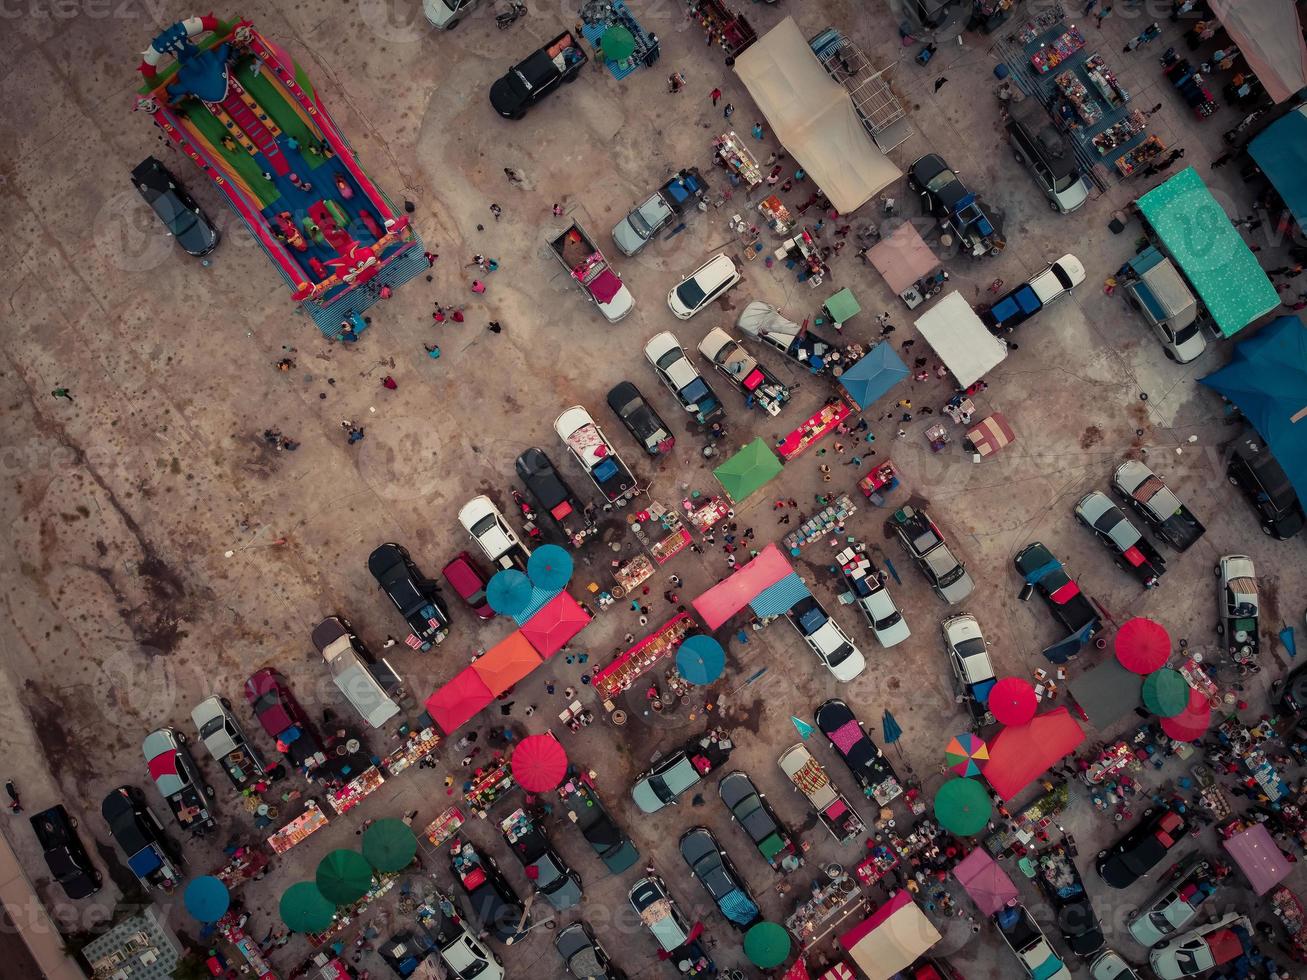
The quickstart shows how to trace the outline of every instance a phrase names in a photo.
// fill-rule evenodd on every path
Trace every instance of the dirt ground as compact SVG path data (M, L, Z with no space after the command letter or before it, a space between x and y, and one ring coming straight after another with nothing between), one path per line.
M576 17L574 6L538 6L506 32L483 10L447 36L431 31L412 0L233 7L300 60L374 179L395 198L414 201L416 225L440 261L372 312L374 326L351 348L325 342L212 188L131 111L136 55L164 25L201 11L166 1L57 10L35 0L0 33L0 268L6 269L0 396L5 412L0 548L0 746L30 812L63 800L107 874L96 899L71 904L50 884L26 820L7 820L6 832L63 929L81 933L139 897L97 811L105 792L124 782L147 786L140 740L160 724L190 731L189 710L211 691L228 696L265 752L274 751L241 704L241 683L258 666L276 664L315 719L326 706L345 712L307 638L322 616L346 614L373 648L403 627L364 567L379 542L401 541L430 575L469 543L454 515L473 494L487 493L512 519L513 458L530 445L543 446L578 492L587 484L552 433L552 419L568 405L587 405L660 502L716 490L703 445L643 360L643 342L670 327L689 351L712 325L728 327L750 299L766 299L800 322L840 285L852 288L864 308L845 333L864 344L877 335L875 313L892 312L897 343L914 339L911 317L851 246L833 260L834 282L813 291L758 260L715 308L680 324L665 309L666 290L717 250L741 255L727 219L752 205L739 193L617 267L637 299L633 315L611 326L590 308L546 250L556 202L603 243L622 213L679 167L699 166L719 194L724 174L710 165L710 139L725 127L707 93L720 85L741 135L759 118L751 99L674 0L635 3L636 15L663 40L663 60L621 82L593 69L517 123L498 118L486 103L489 82ZM949 259L954 286L976 304L996 277L1014 285L1068 251L1084 261L1088 282L1019 330L1019 348L993 374L978 406L1008 414L1019 443L978 466L954 444L933 457L922 434L935 418L885 419L897 397L938 410L951 392L944 380L905 384L868 412L879 456L900 464L907 498L930 506L978 582L964 608L980 617L999 672L1029 676L1056 630L1044 607L1021 602L1011 556L1034 539L1049 544L1115 621L1147 614L1202 648L1216 619L1211 568L1223 553L1253 556L1264 592L1265 669L1245 693L1248 719L1266 710L1265 686L1286 666L1273 632L1303 616L1304 541L1272 542L1223 476L1221 453L1235 434L1214 394L1194 383L1229 358L1229 344L1182 368L1170 363L1120 296L1106 297L1100 283L1131 254L1139 226L1111 234L1110 213L1147 188L1143 178L1113 188L1070 217L1053 214L1002 142L987 38L943 43L928 70L914 64L881 3L791 2L743 6L761 33L789 14L807 35L834 24L889 64L916 132L891 155L900 168L937 151L1005 215L1008 248L992 260ZM711 826L773 920L786 916L820 862L856 863L857 848L834 846L774 763L818 702L840 695L873 727L889 708L904 728L900 765L932 789L942 780L942 745L964 727L935 625L948 611L883 531L883 513L861 505L848 529L895 562L904 580L892 589L914 635L889 653L842 607L827 543L811 544L795 565L868 657L869 669L852 684L837 685L783 623L739 641L734 622L720 632L730 660L707 715L700 699L653 719L639 690L624 702L631 721L560 736L683 906L703 917L719 966L745 966L739 941L683 867L675 842L690 825ZM745 769L813 849L794 890L782 896L706 782L705 803L638 818L627 792L636 773L710 720L726 725L739 745L728 769ZM1127 453L1142 454L1209 528L1151 593L1138 589L1072 519L1072 506ZM1180 28L1130 56L1120 46L1157 15L1122 9L1091 33L1140 107L1162 104L1151 125L1201 171L1234 218L1253 203L1234 167L1210 172L1233 110L1197 123L1157 73L1155 58ZM362 820L417 810L422 825L448 804L442 777L463 774L451 749L436 772L412 770L295 851L243 894L257 936L277 925L276 900L333 846L353 846ZM670 975L624 902L639 869L607 876L577 833L555 817L550 836L586 881L585 917L631 976ZM223 228L225 240L204 266L167 240L126 179L147 153L159 154ZM517 730L543 732L563 706L561 693L640 629L635 613L617 603L577 638L588 665L551 662L514 691ZM737 513L761 544L781 537L771 500L854 489L858 471L835 453L802 456ZM456 608L452 637L428 656L402 650L392 658L417 702L510 630ZM731 445L783 436L827 397L828 387L766 351L760 357L799 390L779 419L748 413L724 381L712 380L727 406ZM602 404L620 379L633 380L675 429L677 451L654 468ZM992 929L941 919L942 951L969 977L1014 977L1017 969ZM185 847L190 875L216 868L222 842L253 833L212 759L199 760L216 786L221 832ZM610 581L610 562L639 550L623 519L613 518L580 558L573 592ZM1142 963L1122 924L1151 886L1115 893L1088 884L1112 945ZM1119 832L1077 789L1065 822L1088 856ZM512 975L561 971L544 928L501 955ZM666 565L693 597L728 572L722 551ZM529 887L489 822L470 827L525 896ZM484 297L469 292L474 252L500 259ZM432 303L466 305L466 324L432 325ZM295 454L273 452L259 435L270 426L303 443ZM298 939L273 957L288 972L307 952ZM1258 237L1268 267L1283 256L1282 242ZM365 425L365 440L347 446L341 419ZM813 743L838 783L851 783L837 759ZM654 583L651 625L671 612ZM448 865L434 854L426 862L448 888ZM686 91L668 94L666 75L684 72ZM190 935L195 929L176 901L172 921ZM903 183L887 191L915 213ZM436 341L445 355L431 362L421 345ZM1050 920L1029 883L1024 897ZM504 720L491 708L479 730ZM779 149L768 132L758 154Z

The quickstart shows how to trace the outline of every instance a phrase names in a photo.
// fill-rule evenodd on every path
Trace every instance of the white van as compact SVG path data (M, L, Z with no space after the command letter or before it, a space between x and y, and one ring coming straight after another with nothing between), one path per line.
M347 620L332 616L322 621L312 632L312 641L324 660L338 689L371 727L380 728L402 711L394 698L400 695L402 680L385 659L375 660L359 638L353 632Z

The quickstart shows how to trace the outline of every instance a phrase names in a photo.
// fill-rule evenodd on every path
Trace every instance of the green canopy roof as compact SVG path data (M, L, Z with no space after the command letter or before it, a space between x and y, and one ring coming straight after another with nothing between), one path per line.
M317 867L316 884L323 897L339 906L352 904L366 894L372 882L373 869L360 852L344 849L338 849L328 853Z
M397 872L408 866L416 855L418 842L411 828L401 820L392 818L378 820L362 834L362 854L377 872Z
M939 824L958 836L969 836L977 833L985 828L992 813L992 802L985 788L979 781L965 778L953 778L942 785L936 793L934 801L934 812Z
M861 308L851 290L846 287L831 296L824 304L826 310L834 321L841 324L861 312Z
M758 923L749 929L744 938L744 951L750 962L762 969L769 969L780 965L787 959L791 948L791 939L785 928L775 923L763 921Z
M283 892L279 908L281 917L288 928L296 932L321 933L330 927L335 914L335 907L323 896L314 882L304 881L292 885Z
M762 438L758 437L716 468L713 472L728 495L734 503L739 504L780 473L783 464Z
M1279 296L1254 254L1243 241L1225 212L1191 166L1137 199L1137 206L1196 292L1223 336L1229 337L1280 304Z

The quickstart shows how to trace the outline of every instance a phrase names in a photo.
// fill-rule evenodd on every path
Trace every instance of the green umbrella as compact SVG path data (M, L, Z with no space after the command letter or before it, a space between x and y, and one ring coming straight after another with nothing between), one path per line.
M631 56L635 49L635 40L629 29L620 25L615 25L608 28L600 39L600 45L605 59L617 62L623 61Z
M977 779L955 778L944 783L935 794L934 809L936 818L946 829L960 836L970 836L984 829L992 812L992 802L983 785Z
M1144 706L1151 712L1161 717L1173 717L1183 712L1188 704L1190 689L1186 680L1177 670L1170 668L1161 668L1145 676L1142 683L1142 698Z
M314 882L308 881L301 881L290 886L284 891L280 901L280 914L286 926L293 931L308 933L321 933L331 926L335 913L335 907L323 896Z
M373 870L362 854L353 850L339 849L327 853L317 868L316 881L318 889L325 898L339 906L352 904L366 894L372 882Z
M791 939L785 928L773 922L762 921L751 927L745 935L744 944L745 954L754 965L762 969L769 969L780 965L787 959L791 948Z
M409 865L416 855L418 842L410 827L401 820L392 818L378 820L362 834L362 854L377 872L397 872Z

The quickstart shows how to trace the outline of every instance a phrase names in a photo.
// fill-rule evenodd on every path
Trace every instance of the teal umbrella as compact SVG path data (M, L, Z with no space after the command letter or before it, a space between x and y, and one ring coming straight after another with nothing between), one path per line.
M699 634L685 638L676 655L676 665L681 676L691 684L704 685L711 683L722 675L725 665L725 653L721 645L710 636Z
M538 588L552 592L560 591L565 588L573 570L573 558L564 548L554 544L545 544L536 549L528 559L527 574L532 584Z
M316 885L323 897L339 906L350 905L364 896L370 887L373 879L373 868L360 852L344 849L338 849L328 853L317 866Z
M795 716L791 716L791 720L802 739L806 739L810 737L814 731L813 726Z
M791 939L786 929L777 923L762 921L751 927L745 935L744 944L744 951L750 962L761 969L769 969L779 966L788 958L791 948Z
M331 926L336 910L332 903L323 896L314 882L302 881L289 886L283 893L279 905L279 911L285 925L293 931L314 934L323 932Z
M902 736L902 729L891 712L887 709L883 712L882 727L883 741L887 744L895 744Z
M506 569L498 572L490 578L486 591L486 600L494 611L503 615L514 616L526 609L534 593L532 583L526 574L516 569Z
M963 778L953 778L943 784L935 794L934 811L937 820L946 829L959 836L971 836L984 829L992 813L992 802L985 788L978 780Z
M216 877L207 875L193 879L187 887L184 894L184 904L188 912L199 921L205 923L217 922L226 912L230 903L230 896L226 885Z

